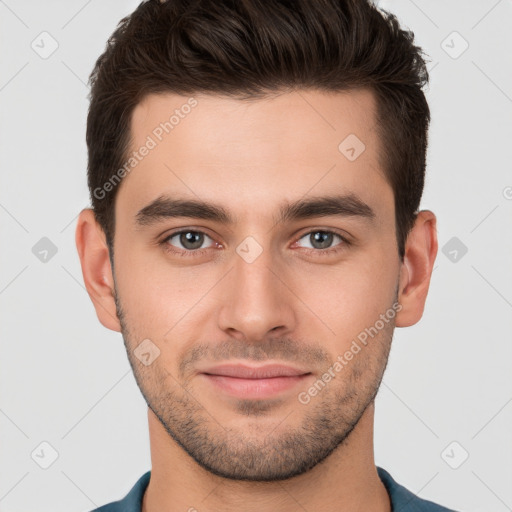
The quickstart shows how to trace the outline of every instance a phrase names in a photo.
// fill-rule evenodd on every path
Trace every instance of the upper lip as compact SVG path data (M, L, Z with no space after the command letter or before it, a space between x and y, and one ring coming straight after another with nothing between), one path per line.
M253 367L244 365L225 364L223 365L215 366L207 369L201 372L207 374L250 379L259 379L276 377L305 375L309 372L300 369L285 365L277 364L271 364L257 367Z

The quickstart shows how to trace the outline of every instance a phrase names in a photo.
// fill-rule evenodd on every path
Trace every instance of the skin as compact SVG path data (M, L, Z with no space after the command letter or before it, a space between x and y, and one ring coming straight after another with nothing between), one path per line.
M396 242L393 192L385 178L375 120L375 100L371 91L361 90L332 94L316 91L287 92L272 98L249 102L209 95L194 95L199 104L123 179L117 194L113 273L104 234L89 208L79 216L76 238L85 283L101 324L122 334L137 382L147 402L152 464L152 476L143 501L143 511L276 511L316 510L331 511L391 511L389 496L376 471L373 447L374 400L386 366L394 328L414 325L422 316L437 248L436 217L430 210L420 211L408 238L404 261L400 261ZM273 362L296 365L312 373L299 386L262 400L235 398L214 388L199 372L209 365L236 361L256 365ZM277 223L273 220L283 202L336 193L354 193L375 211L373 222L358 216L327 216ZM137 213L160 195L205 200L221 205L238 219L233 226L198 218L165 218L144 227L136 224ZM189 98L166 93L147 96L134 110L132 121L133 149L140 147L154 128ZM298 400L298 393L309 389L365 329L370 327L398 301L402 309L305 405ZM165 240L181 227L204 233L201 254L181 258L165 248L192 252L180 236ZM349 161L337 148L348 134L356 134L367 148L355 161ZM161 354L147 367L133 353L144 339L151 339ZM335 235L326 247L341 250L325 255L309 234L327 230L346 236L349 246ZM250 235L263 250L250 264L237 253L236 248Z

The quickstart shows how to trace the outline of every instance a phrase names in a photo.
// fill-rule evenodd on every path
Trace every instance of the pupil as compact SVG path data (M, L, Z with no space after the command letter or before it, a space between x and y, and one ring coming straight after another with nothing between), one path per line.
M196 249L201 246L203 242L201 233L191 232L181 233L180 240L181 244L186 248L191 249Z
M315 244L315 243L320 242L320 247L316 247L317 248L321 249L328 248L331 242L332 242L332 237L333 235L334 234L320 231L311 235L313 240L312 244L315 248Z

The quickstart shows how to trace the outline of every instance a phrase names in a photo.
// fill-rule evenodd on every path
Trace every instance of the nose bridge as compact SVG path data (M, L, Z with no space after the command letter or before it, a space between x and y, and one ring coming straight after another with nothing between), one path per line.
M220 327L224 330L230 330L232 334L238 331L245 339L260 340L270 331L279 327L286 330L292 329L295 316L289 294L279 275L280 264L270 248L261 246L253 237L248 237L236 248L236 252L233 256L233 269L229 274L224 287L221 312L219 317Z
M257 300L261 298L261 295L268 295L267 301L272 299L276 294L276 271L275 269L278 265L274 256L269 248L257 248L249 241L244 241L237 249L237 255L234 259L234 267L233 276L236 280L235 287L241 291L252 292L252 296Z

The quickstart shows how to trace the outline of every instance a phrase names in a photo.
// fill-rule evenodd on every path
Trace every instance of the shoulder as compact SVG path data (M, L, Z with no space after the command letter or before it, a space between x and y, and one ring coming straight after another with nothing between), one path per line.
M378 473L381 480L384 484L390 497L393 512L457 512L452 509L449 509L431 501L420 498L404 487L396 482L387 471L377 466Z
M392 505L393 512L457 512L430 501L420 498L404 487L396 482L388 472L382 468L377 467L378 475L388 491ZM151 471L147 471L135 484L128 494L121 500L107 504L96 509L90 512L141 512L142 499L150 479Z
M149 471L141 476L126 496L122 499L102 506L90 512L141 512L142 500L145 491L149 483L151 471Z

